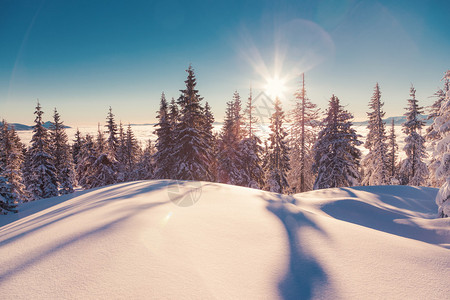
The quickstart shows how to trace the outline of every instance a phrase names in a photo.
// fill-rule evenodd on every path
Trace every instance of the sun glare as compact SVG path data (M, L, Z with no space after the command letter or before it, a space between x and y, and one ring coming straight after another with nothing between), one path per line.
M267 79L267 83L265 87L265 90L268 96L273 97L277 97L282 98L284 94L286 91L286 84L285 80L282 79L277 77L275 77Z

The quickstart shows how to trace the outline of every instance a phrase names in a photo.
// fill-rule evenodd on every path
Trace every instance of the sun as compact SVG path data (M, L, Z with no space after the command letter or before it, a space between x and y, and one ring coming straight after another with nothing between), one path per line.
M286 84L285 80L282 79L277 76L273 77L266 80L267 82L265 86L265 90L268 96L275 98L275 97L282 98L283 98L284 94L286 90Z

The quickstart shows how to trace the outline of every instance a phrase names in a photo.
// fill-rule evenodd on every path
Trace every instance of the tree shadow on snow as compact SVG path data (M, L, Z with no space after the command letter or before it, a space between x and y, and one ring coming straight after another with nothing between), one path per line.
M24 271L29 268L30 268L49 257L80 241L90 238L97 235L100 237L104 232L111 229L118 224L125 221L130 218L151 208L168 203L166 202L154 202L135 206L127 209L120 214L114 219L91 230L86 231L75 237L70 237L63 239L54 245L36 255L31 255L23 258L23 260L17 260L18 263L12 267L5 270L4 269L0 271L0 284L4 280Z
M295 200L291 197L274 193L271 199L264 195L264 199L269 203L267 209L277 216L283 224L288 237L290 254L288 272L280 281L278 287L283 299L312 299L315 290L328 283L327 275L317 260L314 258L312 253L308 252L302 243L300 231L309 227L315 230L320 234L325 235L321 228L309 218L307 214L299 210L289 210L287 206Z
M1 227L0 234L0 247L8 244L46 227L88 211L102 207L117 201L130 199L148 192L165 188L172 184L181 184L176 182L167 180L159 180L157 181L142 181L132 182L101 187L85 191L61 203L57 203L62 207L54 209L47 209L49 212L39 213L25 217L14 222ZM167 201L161 203L169 203L169 197ZM40 201L44 201L47 199L41 199ZM101 198L105 200L96 200Z
M408 211L397 210L387 207L378 207L360 200L360 196L357 195L351 190L355 188L341 188L347 192L349 197L346 199L338 200L325 205L320 209L332 217L344 221L403 237L417 240L432 244L446 244L450 242L449 231L442 228L438 229L430 229L421 227L409 219L417 212L419 217L423 212L423 205L418 205L414 206L403 203L410 201L406 198L414 196L409 195L404 199L398 199L393 196L388 194L379 196L381 201L388 204L397 205L397 207L411 209ZM415 198L418 198L420 192L417 188L411 187L410 193L415 194Z

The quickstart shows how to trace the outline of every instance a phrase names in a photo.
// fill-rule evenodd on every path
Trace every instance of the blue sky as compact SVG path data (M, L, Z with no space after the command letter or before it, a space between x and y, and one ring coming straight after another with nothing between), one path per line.
M75 1L41 0L29 1L0 0L0 117L12 122L31 124L36 101L38 97L49 120L54 106L58 109L65 123L74 126L103 122L110 105L119 120L125 123L145 123L154 122L161 92L165 92L167 97L178 97L186 76L185 70L191 62L196 72L200 93L211 105L217 120L222 120L226 104L237 89L245 99L251 84L256 94L263 90L268 78L278 76L285 79L284 105L287 110L301 72L305 72L307 92L312 101L324 109L331 94L336 94L358 120L363 120L375 83L379 82L387 116L403 115L411 83L417 88L417 97L422 105L429 105L434 101L430 97L441 84L440 80L444 71L450 68L450 34L449 1L351 1L217 1Z

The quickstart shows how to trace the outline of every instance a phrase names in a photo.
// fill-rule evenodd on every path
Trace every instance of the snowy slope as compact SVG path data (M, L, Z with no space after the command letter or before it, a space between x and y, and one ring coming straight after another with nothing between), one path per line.
M332 189L310 192L291 197L244 188L212 183L198 183L166 181L141 181L120 184L21 205L19 214L0 217L0 289L2 299L119 299L123 298L258 299L284 298L289 299L327 298L332 299L444 299L450 294L450 219L433 219L437 210L434 203L436 189L399 186ZM175 204L190 204L191 195L198 202L184 208Z

